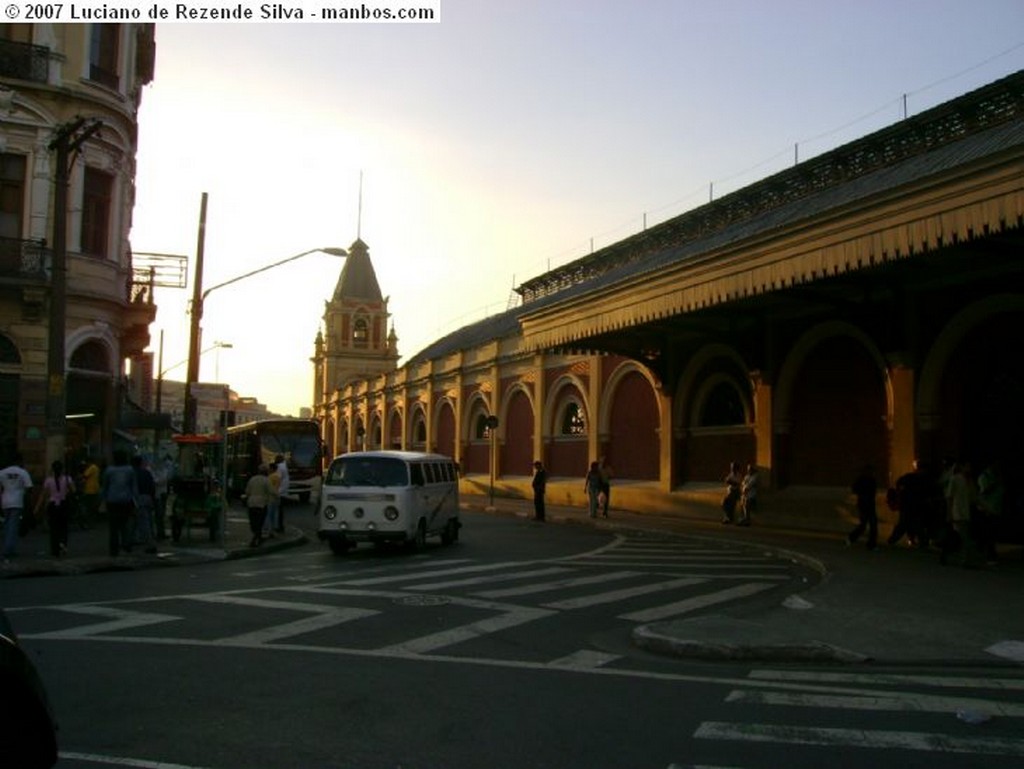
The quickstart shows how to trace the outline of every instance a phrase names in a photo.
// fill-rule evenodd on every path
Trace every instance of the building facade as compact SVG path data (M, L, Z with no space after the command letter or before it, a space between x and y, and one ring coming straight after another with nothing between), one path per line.
M0 432L3 454L19 449L34 472L45 466L49 323L58 309L64 310L68 454L109 454L116 437L125 391L126 361L141 357L149 342L149 327L155 317L151 277L134 269L129 239L134 201L139 106L144 86L152 80L155 54L154 30L152 24L0 24L0 367ZM55 190L58 175L52 146L57 133L81 119L95 128L70 155L66 211L57 211ZM66 241L66 301L57 309L52 302L54 245L59 226Z
M546 462L553 500L583 504L582 478L589 462L603 457L614 473L613 501L640 509L672 510L687 502L714 503L730 461L757 464L773 510L788 506L823 517L845 516L851 482L865 464L873 465L883 488L920 461L934 467L950 456L1003 467L1010 489L1024 459L1019 437L1024 429L1024 362L1014 351L1024 319L1024 71L805 162L519 285L522 305L441 338L393 371L347 381L331 395L333 427L343 451L354 448L353 431L365 430L370 444L434 450L454 456L465 472L464 485L479 488L493 468L499 487L526 495L532 460ZM498 418L493 436L488 417ZM1007 504L1021 505L1019 492Z

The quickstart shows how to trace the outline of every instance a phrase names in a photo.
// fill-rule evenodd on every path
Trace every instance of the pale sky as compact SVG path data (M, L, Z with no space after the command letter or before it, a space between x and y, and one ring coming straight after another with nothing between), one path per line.
M643 229L708 202L789 166L796 152L802 161L899 120L905 106L911 115L1024 68L1024 3L1019 0L774 0L442 0L440 24L158 25L155 79L143 92L132 249L189 256L189 289L157 289L152 351L164 330L164 370L187 358L188 316L201 194L209 193L203 284L206 288L321 245L348 247L361 231L389 305L403 360L446 333L506 308L514 285ZM201 381L220 381L286 415L312 403L312 345L344 262L318 253L210 293L203 318L203 349L220 340L234 346L202 356ZM363 176L362 219L358 218L360 172ZM184 380L183 364L166 376Z

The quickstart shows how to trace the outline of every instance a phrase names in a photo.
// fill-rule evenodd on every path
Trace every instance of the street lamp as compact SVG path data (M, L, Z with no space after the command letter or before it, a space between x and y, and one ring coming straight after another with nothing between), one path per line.
M215 341L212 346L217 349L215 360L215 381L219 383L220 382L219 371L219 358L221 349L233 349L233 344L219 341Z
M198 381L199 367L199 349L201 330L201 322L205 300L212 291L216 290L314 253L323 253L334 256L347 257L348 253L346 249L338 247L320 247L307 250L287 258L262 267L202 290L202 260L197 256L195 287L191 310L190 341L185 398L184 430L187 434L195 431L196 405L191 393L192 385ZM203 202L205 210L205 193Z
M186 358L158 372L156 384L156 412L160 414L162 407L162 387L165 375L190 361ZM200 357L201 356L213 350L219 350L225 348L229 349L233 348L233 344L216 340L211 346L199 352Z

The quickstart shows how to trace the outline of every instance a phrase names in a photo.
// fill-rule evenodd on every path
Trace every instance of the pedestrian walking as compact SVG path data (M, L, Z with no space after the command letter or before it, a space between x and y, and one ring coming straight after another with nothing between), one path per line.
M56 459L51 466L52 474L46 477L42 486L42 490L35 507L36 518L45 510L49 530L50 550L52 557L62 557L67 554L69 527L74 503L75 486L70 476L66 474L62 462Z
M939 563L945 564L952 553L959 552L962 566L966 568L978 567L980 559L975 538L972 517L976 515L975 510L978 498L977 486L974 478L972 464L968 461L962 460L955 463L946 493L949 504L950 527L943 540Z
M109 524L109 554L115 557L122 552L131 552L133 546L135 510L138 497L138 485L136 473L129 463L127 453L123 449L114 450L112 463L103 472L101 479L101 503L105 505Z
M278 500L277 523L276 530L280 533L284 533L284 519L285 495L289 493L290 487L290 481L288 468L286 459L283 454L277 454L274 461L274 465L280 477L280 484L278 494Z
M281 477L276 465L271 465L268 469L268 481L270 489L270 495L268 500L266 521L264 527L264 533L265 537L272 538L276 536L275 532L278 526L280 503L280 491Z
M743 477L741 473L739 463L731 461L728 472L724 479L726 486L726 492L721 504L724 515L723 514L722 524L729 524L733 523L735 512L741 496L741 489Z
M739 505L741 517L737 525L744 526L750 526L751 516L756 509L757 501L757 490L758 484L757 467L753 464L748 464L746 472L741 483L741 497Z
M154 518L156 540L165 540L168 536L166 527L167 509L171 486L175 474L173 462L169 455L165 455L162 461L158 463L153 472L156 485L156 498Z
M137 456L132 457L131 464L136 476L138 495L136 501L136 514L135 541L143 546L145 553L153 554L157 552L154 534L154 517L156 508L157 486L155 478L143 456Z
M246 503L248 513L250 530L252 534L249 548L256 548L262 544L263 528L271 492L268 476L268 468L267 464L261 464L257 472L248 480L243 497Z
M15 452L11 464L0 471L0 503L4 516L3 562L8 563L10 559L16 555L21 520L29 490L33 488L31 476L23 467L23 458L20 452Z
M877 543L878 522L876 504L877 488L877 481L871 465L866 465L851 486L851 491L855 495L859 521L858 525L846 536L847 545L851 545L856 542L866 529L868 533L866 545L868 550L875 550Z
M607 519L609 510L611 485L612 470L610 466L607 462L606 457L602 456L599 461L599 466L601 482L599 501L602 516Z
M588 501L588 510L590 518L596 518L598 513L603 485L599 462L592 462L585 478L584 488Z
M91 457L87 457L84 468L81 475L82 481L81 487L83 508L80 512L80 524L81 529L87 529L96 521L101 501L101 471L95 460Z
M534 470L534 475L532 481L533 499L535 514L535 520L543 522L546 516L545 505L545 500L547 477L547 473L542 462L536 460L533 464Z

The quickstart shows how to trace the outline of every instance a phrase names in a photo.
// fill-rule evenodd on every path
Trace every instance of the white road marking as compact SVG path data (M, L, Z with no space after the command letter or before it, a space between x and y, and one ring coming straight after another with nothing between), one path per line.
M621 601L640 596L703 583L705 580L689 577L679 579L669 580L657 583L628 588L543 604L545 608L561 610L572 610Z
M922 685L949 688L964 688L1010 690L1024 690L1024 678L1005 678L946 676L934 676L910 674L856 673L799 671L762 669L750 671L749 679L768 681L886 685Z
M1009 640L1005 640L992 645L984 650L993 655L1019 662L1024 662L1024 641Z
M1024 740L1002 738L970 737L966 738L934 733L833 728L818 728L763 724L733 724L718 722L704 722L694 733L694 738L705 739L848 747L875 749L896 749L961 754L1001 755L1024 757Z
M610 581L643 576L642 572L626 571L613 572L574 578L569 578L530 585L478 592L474 595L486 598L500 598L515 597L562 589L567 587L571 588L593 584L599 584Z
M692 612L713 605L753 595L776 586L769 583L747 583L711 593L707 593L683 600L644 610L619 615L619 618L639 622L651 622Z
M473 577L464 579L413 585L405 589L420 591L427 591L489 583L490 582L509 581L542 576L548 576L567 573L573 570L563 567L551 567L520 572L512 572Z
M500 569L520 567L526 565L533 565L533 562L504 562L489 564L480 564L440 570L410 571L378 577L344 580L333 583L336 584L362 586L411 581L453 575L489 571L494 571Z
M577 669L584 668L596 668L610 663L622 657L619 655L615 655L597 651L585 649L552 661L548 663L550 667L567 668Z
M111 618L109 621L80 626L63 630L52 631L36 634L35 638L78 638L120 632L127 629L180 620L184 618L175 615L139 612L92 604L76 604L74 605L57 605L49 608L61 611Z
M421 654L435 651L442 648L466 641L473 640L487 634L504 630L549 616L555 612L529 608L518 608L498 616L488 618L461 626L383 647L378 650L384 653L406 653Z
M860 710L943 713L956 713L959 709L977 710L993 716L1014 717L1024 716L1024 705L977 698L952 698L906 693L895 693L891 695L860 696L826 695L803 693L735 690L726 697L727 702L751 704Z
M347 622L379 614L377 610L350 608L339 608L327 605L269 600L236 596L201 596L194 599L201 601L260 608L281 609L289 611L310 612L312 616L221 639L225 643L250 646L277 642L283 639L323 629Z
M202 769L201 767L189 765L123 757L104 756L97 754L60 750L59 755L60 759L74 760L97 764L104 764L128 767L135 769Z

